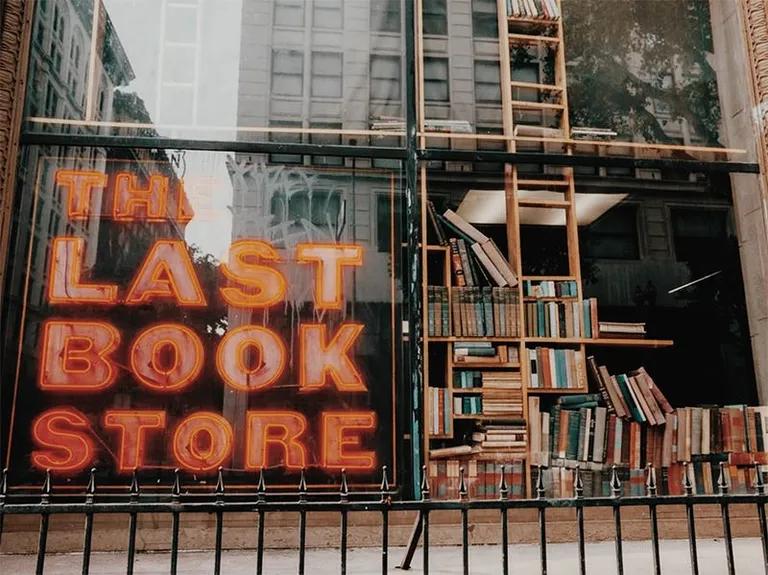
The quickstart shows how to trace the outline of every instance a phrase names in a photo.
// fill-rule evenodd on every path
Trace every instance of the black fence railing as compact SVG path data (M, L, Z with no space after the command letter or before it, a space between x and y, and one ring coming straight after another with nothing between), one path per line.
M256 492L250 495L226 493L223 471L219 470L215 488L207 494L182 494L180 473L176 471L173 484L166 494L142 493L134 474L128 493L123 495L97 495L96 470L92 468L85 496L78 502L60 502L54 499L51 475L47 472L41 493L31 499L29 494L9 494L5 471L0 484L0 544L3 536L3 521L6 515L36 515L40 516L35 573L44 573L50 516L57 514L78 514L84 517L82 574L90 573L94 516L98 514L120 514L128 517L126 574L133 574L136 556L137 522L139 514L171 514L170 574L176 574L178 569L180 518L185 513L209 513L215 515L215 541L212 573L221 574L224 514L229 513L253 513L256 519L257 537L255 573L264 574L265 530L269 528L269 514L277 512L297 513L298 517L298 574L304 575L307 544L307 515L318 512L338 512L340 521L339 572L346 575L350 513L377 512L381 519L380 573L387 573L390 566L389 520L392 513L417 512L418 519L400 568L409 569L420 538L422 545L422 570L428 575L430 567L430 512L445 510L459 511L461 516L462 564L455 572L469 574L469 511L474 510L498 511L500 526L499 573L510 574L509 513L514 510L536 509L538 514L540 573L547 574L547 509L573 508L575 512L579 574L587 575L584 509L589 508L612 508L613 514L616 569L619 575L624 573L621 510L630 507L643 507L649 510L653 574L662 574L657 508L672 505L685 506L691 574L698 575L699 569L694 506L716 504L721 510L724 551L729 575L736 574L730 512L730 505L755 505L758 516L764 571L768 575L768 536L765 507L768 497L760 470L756 467L754 491L748 494L729 494L727 467L721 463L716 495L694 495L687 464L683 476L683 496L661 496L657 494L656 471L651 465L646 468L645 496L624 497L620 480L614 466L610 482L611 497L584 498L580 471L576 469L573 498L567 499L546 499L541 471L537 475L534 499L510 499L505 473L502 466L498 499L469 499L462 468L456 500L432 500L425 469L421 501L395 501L384 467L379 493L350 493L345 474L342 470L338 493L309 493L303 474L296 492L269 492L264 477L261 473Z

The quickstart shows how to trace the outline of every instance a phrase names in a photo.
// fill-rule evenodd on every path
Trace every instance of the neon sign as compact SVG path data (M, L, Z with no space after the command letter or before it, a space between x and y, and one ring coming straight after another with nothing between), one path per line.
M96 463L111 468L115 477L138 470L159 472L177 466L196 474L210 474L220 466L247 473L269 468L287 477L301 469L311 469L319 482L345 468L365 482L379 465L391 462L393 444L381 444L391 430L392 404L382 400L391 380L376 377L375 363L392 351L391 338L383 350L370 338L365 321L356 321L349 286L352 275L366 268L365 246L322 238L287 246L264 237L239 237L231 242L227 259L213 270L201 268L185 241L168 233L194 218L182 184L162 169L156 173L144 166L142 172L57 170L53 179L69 221L83 226L50 239L50 255L43 293L47 311L34 346L23 347L19 371L23 373L25 356L36 357L35 414L29 414L28 440L20 441L33 468L74 477ZM95 221L117 235L126 230L142 240L143 254L132 252L133 270L111 274L87 225ZM306 298L298 304L286 300L296 281L302 281ZM209 317L216 309L227 327L215 329ZM18 417L12 435L23 433L24 417ZM20 375L21 395L34 393ZM359 355L363 346L379 353ZM19 461L18 449L8 454Z

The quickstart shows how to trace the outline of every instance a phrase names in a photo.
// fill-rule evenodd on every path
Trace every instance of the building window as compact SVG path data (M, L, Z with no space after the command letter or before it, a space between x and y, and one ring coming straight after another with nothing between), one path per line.
M434 58L426 57L424 60L424 97L426 101L441 102L449 102L448 62L447 58Z
M372 55L370 62L370 100L376 100L399 101L401 96L401 60L399 56Z
M282 49L272 51L272 94L286 96L301 96L303 91L303 53L299 51Z
M496 0L472 0L473 38L498 38L498 28L497 5Z
M310 143L317 145L341 145L341 133L318 134L312 133L310 136ZM310 157L313 165L341 166L344 162L344 158L340 156L331 156L318 155ZM314 129L341 130L343 126L339 123L314 122L309 126Z
M317 28L334 29L338 29L343 27L343 0L314 0L313 11L313 27Z
M45 104L45 113L46 117L55 117L58 101L58 97L56 93L53 85L49 83L47 87L46 97Z
M312 57L312 62L311 95L314 97L337 98L342 97L343 74L343 58L341 53L317 52L313 52Z
M272 142L283 143L302 143L302 138L301 133L295 132L270 132L270 139ZM269 159L270 163L283 164L298 164L302 163L302 156L298 154L274 153L276 154L270 154ZM284 121L271 121L269 127L298 128L302 128L301 122Z
M598 259L611 259L636 260L640 258L639 247L637 217L638 211L635 205L620 205L603 214L584 230L583 238L584 252L586 257Z
M375 194L376 200L376 226L377 252L389 252L391 248L391 236L394 231L391 224L392 212L392 205L390 195L383 193Z
M370 9L371 31L380 32L400 33L401 29L401 0L376 0L370 2Z
M495 60L477 60L475 63L474 73L475 77L475 100L479 103L493 103L497 104L501 102L500 68L499 61Z
M681 262L686 262L706 260L714 254L722 252L723 243L728 236L727 211L723 209L707 209L675 208L670 211L676 259Z
M423 17L423 34L428 35L447 35L447 13L446 0L424 0L422 13Z
M304 0L274 0L274 25L279 26L304 27Z

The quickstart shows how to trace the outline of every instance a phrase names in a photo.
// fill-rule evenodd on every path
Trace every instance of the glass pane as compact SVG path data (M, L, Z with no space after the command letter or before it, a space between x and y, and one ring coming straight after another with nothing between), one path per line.
M378 485L381 465L395 465L394 389L401 294L399 275L400 230L394 217L401 197L401 170L372 169L360 160L341 158L348 168L276 164L263 155L223 152L165 151L28 147L24 149L15 263L11 273L13 301L3 324L4 352L20 353L18 365L3 365L16 402L2 407L15 413L10 452L15 485L37 483L45 468L77 485L83 483L92 464L100 469L100 482L125 485L126 477L137 466L144 485L167 481L173 467L183 468L186 481L210 482L220 464L226 468L228 485L251 484L259 468L269 468L270 485L296 485L300 468L306 467L310 484L337 486L342 466L356 484Z
M376 145L380 136L403 135L404 106L401 85L404 42L400 35L401 0L345 2L341 0L199 0L195 2L140 0L63 0L35 10L25 114L27 130L77 131L97 134L158 136L198 139L262 141L269 139L269 127L298 120L306 131L316 122L335 123L345 145L353 138L358 145ZM398 68L387 76L398 80L383 87L369 75L377 58L389 59ZM309 142L311 132L306 132L299 141ZM333 53L333 57L317 58L313 55Z

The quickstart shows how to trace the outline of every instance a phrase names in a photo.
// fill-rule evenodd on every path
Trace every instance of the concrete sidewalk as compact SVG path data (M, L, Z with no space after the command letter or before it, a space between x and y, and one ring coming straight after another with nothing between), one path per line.
M760 539L736 539L733 544L738 575L761 575L765 573ZM698 541L700 575L724 575L727 571L723 540L703 539ZM687 541L667 540L661 542L662 572L675 574L690 573L690 559ZM623 543L625 575L648 575L653 568L649 541ZM576 544L552 544L548 546L549 575L571 575L578 572ZM587 544L587 567L590 574L616 573L615 552L613 542ZM430 549L430 573L437 575L450 575L461 573L461 547L436 547ZM476 575L497 575L501 573L499 546L476 546L471 548L470 571ZM371 548L349 550L347 572L351 575L374 575L380 573L381 556L379 550ZM510 547L510 574L539 574L539 548L534 545L516 545ZM340 573L338 550L318 549L306 552L306 575L327 575ZM297 554L295 550L268 550L265 556L264 573L268 575L296 574L297 570ZM212 573L213 553L207 551L179 553L179 573L186 575L206 575ZM251 551L228 551L223 554L222 574L235 575L255 573L255 553ZM125 572L125 555L117 553L96 553L92 558L91 573L101 575L117 575ZM74 553L47 556L45 573L59 575L80 573L82 558ZM138 554L135 574L168 574L170 558L168 553ZM34 572L36 557L28 555L0 555L0 573L20 575ZM404 573L395 567L403 557L404 548L393 548L390 552L390 573ZM421 573L421 548L415 556L411 573Z

